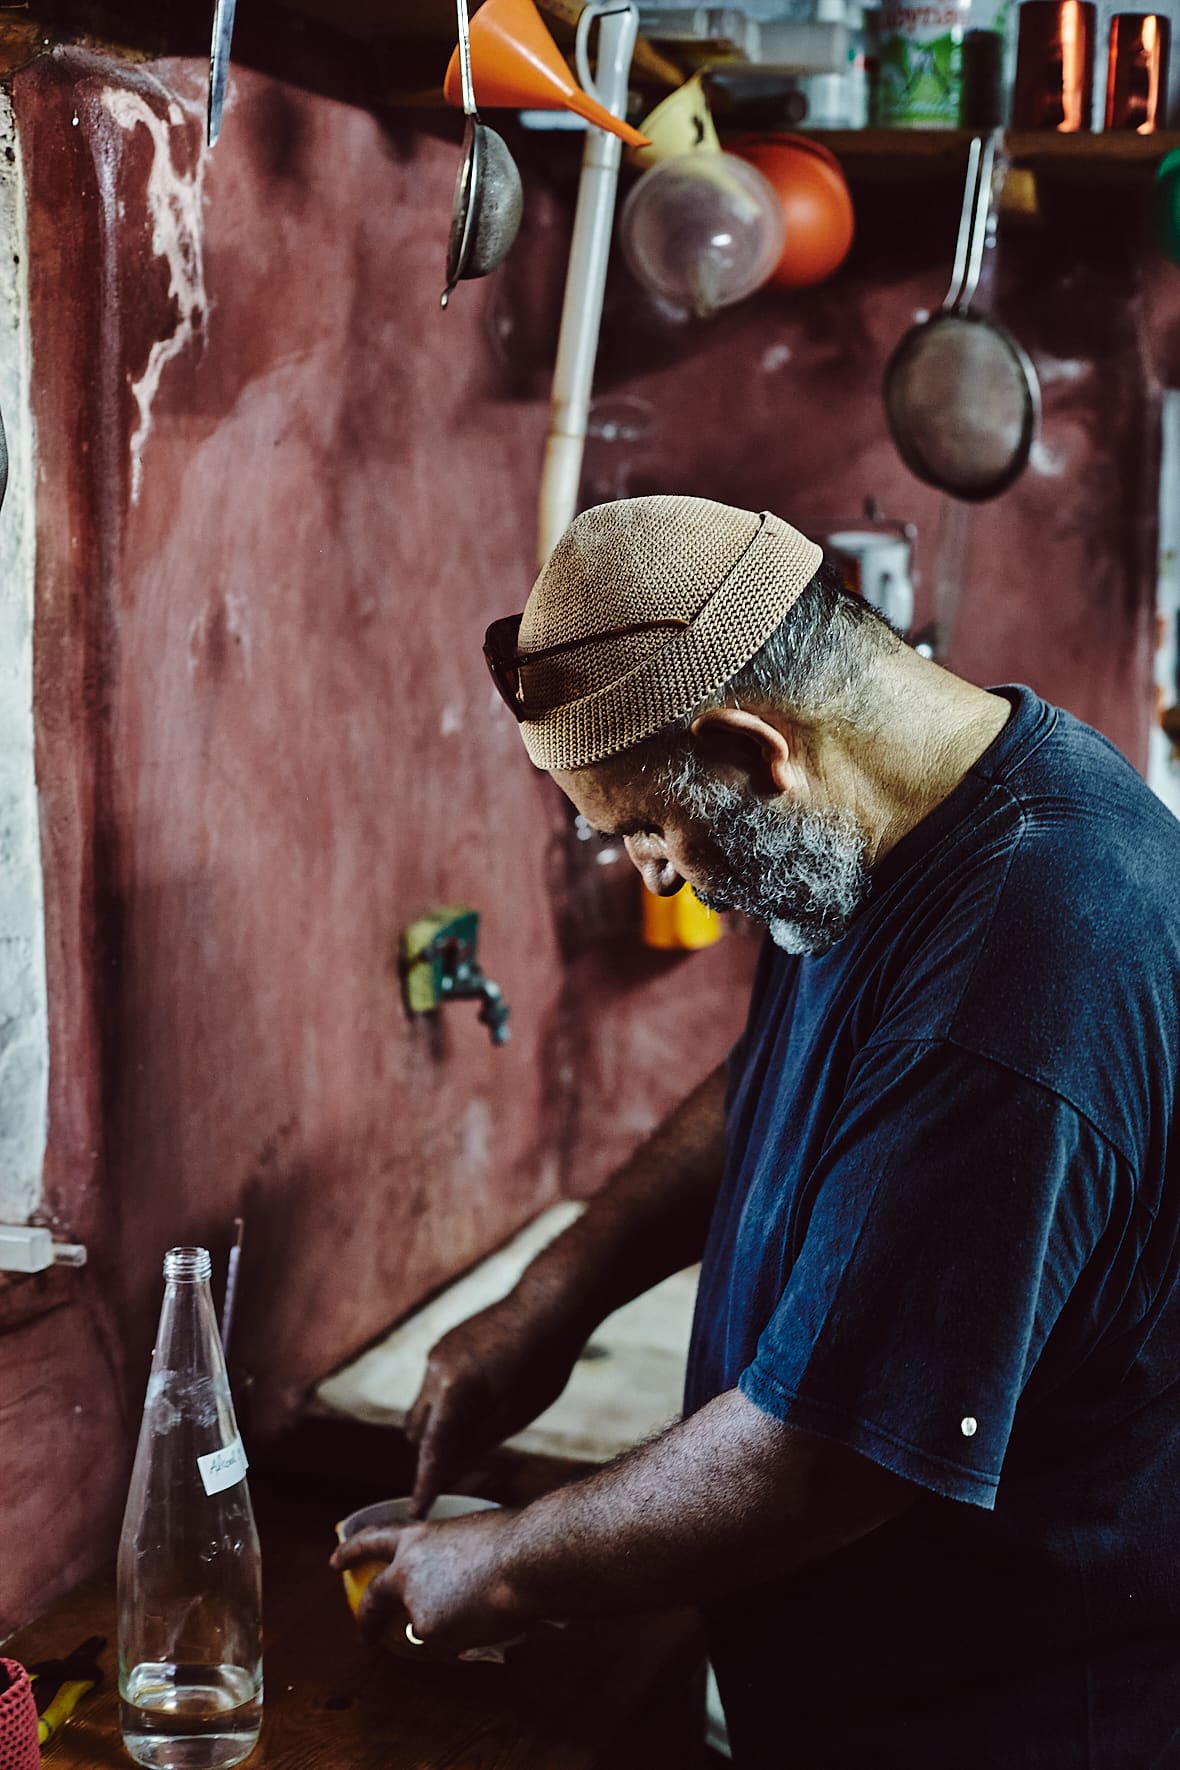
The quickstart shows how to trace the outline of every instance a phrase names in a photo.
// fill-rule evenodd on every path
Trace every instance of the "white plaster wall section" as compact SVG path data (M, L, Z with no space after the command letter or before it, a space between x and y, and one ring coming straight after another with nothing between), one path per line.
M1030 449L1029 465L1032 472L1046 478L1064 478L1075 462L1079 451L1088 449L1089 439L1084 428L1059 418L1051 424L1053 442L1046 438L1044 414ZM1041 390L1060 384L1079 384L1092 374L1091 364L1078 360L1037 356L1035 372Z
M46 1134L49 1057L43 897L34 752L32 655L35 545L35 459L30 394L30 342L27 285L27 215L21 152L8 95L0 92L0 409L7 434L10 475L0 518L0 1222L23 1225L40 1207Z
M176 329L153 345L144 372L131 386L139 417L130 441L132 503L138 503L142 482L144 453L151 432L153 406L166 366L190 346L205 321L209 306L204 276L202 212L205 153L203 147L190 171L177 171L172 150L172 131L185 124L185 114L177 100L169 99L166 115L161 115L140 93L126 88L108 88L103 94L103 104L116 124L128 133L143 125L152 137L153 153L147 188L154 254L165 259L169 269L169 294L178 304Z
M1085 380L1092 375L1092 365L1086 361L1074 359L1061 359L1039 356L1036 363L1037 376L1042 387L1058 383L1077 383Z
M1032 443L1029 456L1029 465L1033 472L1048 478L1063 478L1066 470L1066 462L1062 454L1054 449L1046 442L1043 433L1038 432Z

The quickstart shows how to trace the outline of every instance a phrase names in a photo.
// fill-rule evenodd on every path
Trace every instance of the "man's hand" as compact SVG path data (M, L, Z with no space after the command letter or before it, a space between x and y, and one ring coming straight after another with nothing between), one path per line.
M406 1420L405 1432L419 1448L413 1499L414 1513L421 1518L450 1481L543 1412L563 1391L584 1344L585 1332L553 1312L532 1306L516 1293L457 1326L436 1344L429 1356L422 1386Z
M447 1482L544 1411L559 1396L590 1333L607 1315L664 1278L700 1258L724 1160L726 1069L719 1065L589 1204L583 1216L539 1253L509 1296L451 1331L432 1349L421 1388L408 1416L405 1429L419 1451L413 1510L422 1517Z
M403 1603L422 1640L451 1651L509 1638L534 1618L610 1614L707 1601L779 1576L848 1545L902 1514L921 1490L845 1446L776 1422L731 1390L683 1422L589 1477L570 1483L518 1510L486 1512L454 1521L362 1533L337 1550L332 1564L339 1568L378 1558L390 1564L373 1582L361 1610L362 1625L378 1630Z
M497 1510L436 1524L416 1524L361 1532L336 1548L331 1564L337 1570L380 1559L389 1564L367 1587L356 1615L365 1637L376 1640L392 1620L403 1624L407 1614L414 1632L425 1645L449 1653L508 1640L533 1619L503 1571L511 1561L510 1542L515 1513Z

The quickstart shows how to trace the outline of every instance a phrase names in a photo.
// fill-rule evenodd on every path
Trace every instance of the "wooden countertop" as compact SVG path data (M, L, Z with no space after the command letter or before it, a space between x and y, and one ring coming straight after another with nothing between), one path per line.
M322 1486L252 1480L264 1559L265 1703L262 1739L248 1763L252 1770L678 1770L703 1764L703 1651L695 1616L684 1612L536 1629L501 1665L414 1665L361 1642L348 1611L339 1579L327 1566L335 1520L358 1503L354 1490L335 1496ZM128 1765L119 1730L115 1642L114 1571L81 1586L5 1644L4 1653L25 1663L64 1655L91 1634L106 1636L104 1688L85 1698L46 1756L47 1768L98 1770Z

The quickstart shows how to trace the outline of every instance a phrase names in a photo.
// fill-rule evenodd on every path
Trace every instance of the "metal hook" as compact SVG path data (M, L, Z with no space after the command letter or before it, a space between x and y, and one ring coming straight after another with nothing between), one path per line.
M996 154L996 133L985 138L975 136L971 143L951 283L942 305L945 310L967 310L978 287L993 205L993 178Z

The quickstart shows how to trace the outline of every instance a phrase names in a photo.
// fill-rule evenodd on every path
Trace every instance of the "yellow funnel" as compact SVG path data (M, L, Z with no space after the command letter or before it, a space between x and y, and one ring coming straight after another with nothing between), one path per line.
M666 159L682 157L691 153L718 153L722 151L707 99L703 90L702 75L697 73L659 103L643 121L642 129L648 140L648 146L634 148L629 157L633 163L646 169Z

